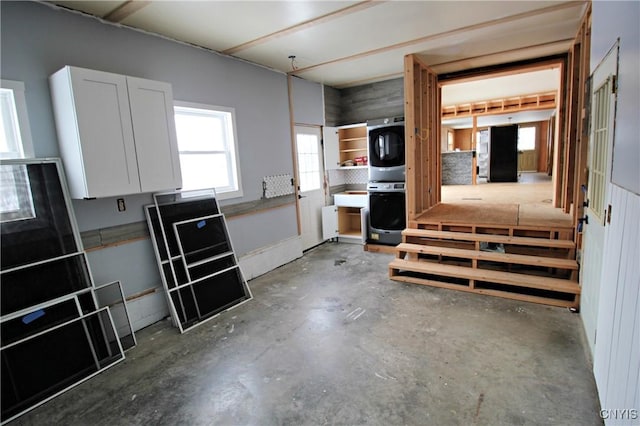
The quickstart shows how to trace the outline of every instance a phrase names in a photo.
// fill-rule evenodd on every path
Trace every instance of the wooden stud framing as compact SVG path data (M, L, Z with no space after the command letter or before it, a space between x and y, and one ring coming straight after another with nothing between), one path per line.
M296 138L294 117L293 94L293 84L291 75L287 75L288 102L289 104L290 131L291 141L291 147L293 168L294 182L294 189L297 223L297 231L299 236L302 235L301 214L299 199L298 165L297 156Z
M581 185L586 183L587 156L589 136L589 127L588 125L589 115L586 110L586 106L589 102L591 96L588 92L588 80L590 65L590 53L591 15L591 6L589 6L583 20L579 34L581 48L580 69L580 84L577 88L578 94L578 98L576 139L575 161L573 203L574 207L573 212L573 218L574 226L577 226L578 218L584 216L584 206L585 196L581 189ZM577 238L578 248L581 247L581 238Z
M407 145L406 149L407 219L409 226L425 211L439 203L441 199L441 183L440 156L441 152L440 135L440 90L438 83L437 75L415 55L406 55L405 60L405 135Z
M579 186L585 183L588 133L586 108L590 42L591 8L589 4L578 33L566 58L556 57L545 64L561 67L560 89L553 97L553 104L559 111L547 127L552 147L547 159L553 158L554 205L569 213L573 205L573 222L571 227L449 223L441 221L429 221L422 215L441 201L440 83L436 74L415 55L405 55L405 99L407 229L403 232L402 244L396 247L398 256L389 264L389 275L392 280L428 285L558 306L579 307L580 293L575 255L580 240L575 232L578 217L582 216L583 194ZM507 108L539 108L551 99L538 96L535 101L525 97L469 105L464 111L455 106L445 113L473 115L472 149L476 146L477 115ZM480 242L498 243L508 247L509 253L489 253L481 251ZM532 66L523 66L507 71L513 73L530 71ZM495 269L494 263L504 264L505 268ZM456 81L455 76L446 83ZM475 75L462 78L479 78Z

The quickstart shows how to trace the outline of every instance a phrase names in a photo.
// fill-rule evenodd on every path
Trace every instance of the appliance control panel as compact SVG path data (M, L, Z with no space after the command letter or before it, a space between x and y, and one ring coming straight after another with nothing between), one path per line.
M405 182L369 182L367 186L369 191L405 191Z

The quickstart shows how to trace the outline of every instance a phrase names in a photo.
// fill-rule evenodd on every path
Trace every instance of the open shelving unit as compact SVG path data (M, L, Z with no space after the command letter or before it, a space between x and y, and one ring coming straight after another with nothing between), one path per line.
M350 160L354 162L354 166L350 167L365 167L365 165L357 166L355 164L355 159L359 157L366 157L368 152L367 143L367 128L363 124L358 126L341 128L338 129L339 149L339 159L341 165Z

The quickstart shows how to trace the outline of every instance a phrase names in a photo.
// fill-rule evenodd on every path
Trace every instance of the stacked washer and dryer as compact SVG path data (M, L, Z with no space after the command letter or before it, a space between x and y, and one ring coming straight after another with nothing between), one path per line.
M367 235L367 242L375 244L396 245L400 243L402 239L401 232L406 228L405 171L405 128L404 117L396 117L371 121L367 122L369 163L367 188L369 201L369 213Z

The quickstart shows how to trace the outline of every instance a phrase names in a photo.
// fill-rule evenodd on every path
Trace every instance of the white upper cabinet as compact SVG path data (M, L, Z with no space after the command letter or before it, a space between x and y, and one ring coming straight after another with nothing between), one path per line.
M181 187L181 177L174 121L172 93L170 84L136 78L110 73L67 66L57 72L49 78L59 143L72 198L96 198L172 189Z
M171 84L132 77L127 77L127 83L137 158L138 170L142 192L151 192L161 190L181 188L181 174L176 135L173 101Z

